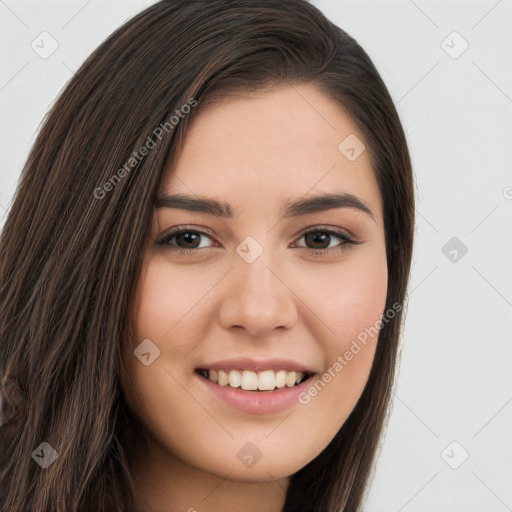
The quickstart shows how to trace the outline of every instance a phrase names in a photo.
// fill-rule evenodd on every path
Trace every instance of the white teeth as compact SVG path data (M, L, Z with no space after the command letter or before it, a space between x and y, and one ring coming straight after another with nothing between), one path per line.
M287 372L284 370L279 370L275 375L275 384L277 388L281 388L285 387L286 383L286 378Z
M259 382L258 377L255 372L251 371L243 371L241 379L241 388L245 390L254 390L258 389Z
M276 372L272 370L265 370L257 373L253 371L247 370L240 371L234 370L227 372L223 370L204 370L208 372L208 380L222 386L229 386L235 388L240 388L247 391L269 391L286 387L292 387L302 380L305 375L303 372L280 370Z
M268 371L263 371L258 374L257 378L258 390L273 390L275 387L275 378L274 371L270 370L266 370Z
M222 386L227 386L229 382L229 378L228 374L224 371L223 370L219 370L218 373L218 381L217 383ZM209 373L209 378L211 381L211 370Z
M241 376L240 372L236 371L230 371L229 374L229 384L230 386L235 388L240 387L241 383Z
M290 372L289 372L286 377L286 386L288 387L292 387L295 385L296 379L296 372L294 371Z

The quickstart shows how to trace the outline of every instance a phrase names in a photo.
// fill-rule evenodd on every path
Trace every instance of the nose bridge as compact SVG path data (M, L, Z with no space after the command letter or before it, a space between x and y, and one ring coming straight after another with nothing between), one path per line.
M276 257L270 249L258 249L251 240L240 243L238 248L229 288L224 297L220 312L220 319L223 327L228 328L235 326L244 328L254 336L264 336L279 327L291 328L297 319L297 312L293 294L283 283L277 275Z
M245 296L252 296L256 298L270 300L278 295L282 295L282 290L279 289L282 284L271 270L272 266L271 259L268 255L268 250L265 255L263 254L254 261L250 263L244 261L237 264L236 273L238 279L241 286L239 291Z
M278 262L278 256L275 249L272 245L270 236L264 237L258 235L259 243L255 238L251 236L246 237L236 248L236 252L234 273L239 284L245 288L245 295L249 294L256 295L268 295L269 297L279 292L278 287L279 281L270 269L279 267Z

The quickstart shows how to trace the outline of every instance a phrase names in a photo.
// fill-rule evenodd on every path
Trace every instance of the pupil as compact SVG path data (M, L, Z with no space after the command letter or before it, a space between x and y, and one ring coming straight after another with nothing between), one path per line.
M192 248L196 248L198 244L194 245L194 241L197 242L199 239L199 235L194 233L182 233L178 235L177 236L177 241L180 240L185 242L185 245L190 244L192 244ZM196 240L194 240L195 236ZM186 247L189 248L191 247Z
M329 237L331 236L325 233L313 232L314 233L310 233L306 234L306 242L311 241L313 244L318 243L322 244L322 242L324 242L322 246L320 247L312 247L315 248L327 248L329 244Z

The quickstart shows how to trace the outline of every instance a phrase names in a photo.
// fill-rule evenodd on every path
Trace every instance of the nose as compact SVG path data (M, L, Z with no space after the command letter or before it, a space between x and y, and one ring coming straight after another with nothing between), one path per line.
M261 256L250 264L240 258L235 264L235 268L230 273L229 287L226 291L219 311L220 323L224 329L242 328L251 336L260 338L274 334L276 330L290 329L297 323L298 315L296 304L296 298L289 284L272 268L264 250Z

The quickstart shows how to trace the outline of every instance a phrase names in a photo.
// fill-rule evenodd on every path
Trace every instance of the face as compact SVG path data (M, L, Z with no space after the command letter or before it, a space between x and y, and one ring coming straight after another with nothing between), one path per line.
M236 481L264 481L289 477L317 456L331 441L353 409L364 388L373 360L378 336L373 329L363 345L360 334L375 326L384 311L387 288L387 268L381 198L367 149L360 152L364 140L358 128L338 103L311 85L303 84L205 106L192 121L182 151L165 176L133 313L134 345L130 347L122 386L129 405L170 461Z

